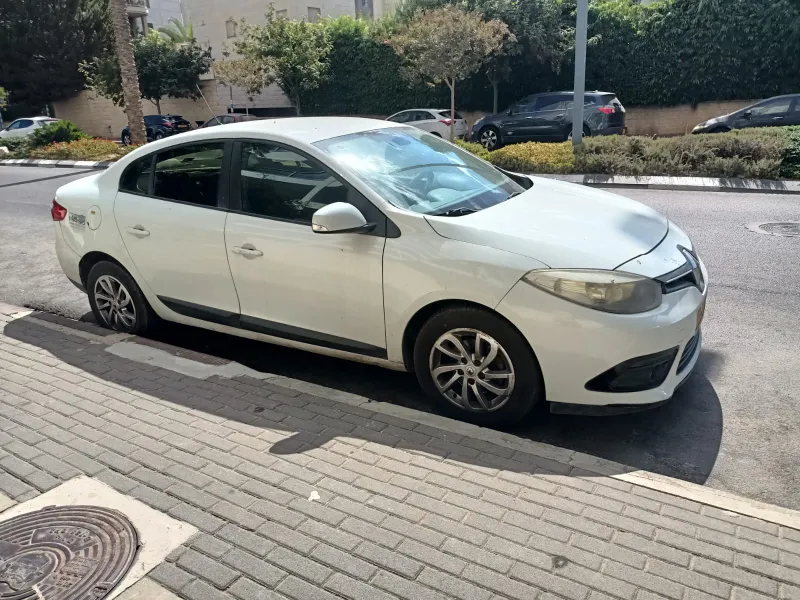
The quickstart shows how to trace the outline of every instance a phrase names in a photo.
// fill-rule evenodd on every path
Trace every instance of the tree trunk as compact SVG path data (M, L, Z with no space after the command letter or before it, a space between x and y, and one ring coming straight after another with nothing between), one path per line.
M499 81L493 79L491 82L493 89L493 114L498 114L498 101Z
M301 116L301 114L300 99L299 94L295 94L294 97L294 103L296 111L296 116Z
M128 121L132 144L143 144L147 141L137 71L134 58L130 24L127 14L125 0L111 0L110 9L115 41L115 50L119 62L122 81L125 110Z
M447 85L450 87L451 95L451 109L450 132L450 142L454 141L454 133L455 111L455 78L451 81L447 81Z
M156 99L155 102L155 103L157 110L157 114L161 115L160 99Z

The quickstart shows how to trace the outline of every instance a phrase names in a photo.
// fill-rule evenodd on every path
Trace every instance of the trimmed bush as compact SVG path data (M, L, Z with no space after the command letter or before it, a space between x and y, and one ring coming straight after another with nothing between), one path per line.
M35 148L47 146L54 143L76 141L87 137L87 135L71 121L62 120L48 124L35 130L30 136L30 143L31 147Z
M83 138L73 142L57 143L41 148L32 149L28 156L32 158L58 160L75 160L108 161L120 158L136 148L136 146L122 146L113 141L98 139Z
M512 171L549 174L560 174L573 172L575 168L575 158L571 142L554 143L529 142L518 144L510 145L490 153L489 160L498 167Z
M800 127L790 127L786 129L786 134L788 138L787 143L787 147L784 153L782 161L780 174L781 178L794 179L800 179Z
M482 159L490 162L490 152L486 149L479 143L468 142L456 139L454 143L461 148L468 151Z

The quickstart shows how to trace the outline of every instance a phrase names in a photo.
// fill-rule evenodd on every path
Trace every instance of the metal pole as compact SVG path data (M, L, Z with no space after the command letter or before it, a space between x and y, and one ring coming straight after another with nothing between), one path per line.
M577 6L575 57L574 89L572 137L574 147L579 147L581 143L583 132L586 59L588 16L588 0L578 0Z

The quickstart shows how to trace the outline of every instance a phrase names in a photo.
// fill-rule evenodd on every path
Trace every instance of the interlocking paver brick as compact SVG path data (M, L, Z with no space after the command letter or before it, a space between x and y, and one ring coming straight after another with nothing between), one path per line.
M0 334L0 364L8 365L8 376L0 375L0 491L22 502L70 477L84 473L198 528L200 532L153 571L151 577L186 600L331 600L338 598L381 600L565 600L711 600L797 600L800 595L800 531L589 472L596 461L568 450L541 446L533 453L463 436L440 427L382 414L245 377L201 380L107 354L104 344L90 344L65 332L27 326L19 319L14 326L22 341Z

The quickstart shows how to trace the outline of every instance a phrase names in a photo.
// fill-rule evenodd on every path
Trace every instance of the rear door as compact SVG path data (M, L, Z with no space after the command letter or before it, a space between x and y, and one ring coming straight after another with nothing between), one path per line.
M565 120L566 110L566 102L571 98L564 94L551 94L538 97L535 110L529 121L526 131L529 138L542 140L561 139L566 135L566 124Z
M794 97L793 105L788 113L785 120L787 125L800 125L800 95Z
M227 163L226 143L214 141L180 145L140 159L127 168L122 177L114 208L114 217L128 253L144 281L163 303L179 313L222 323L229 323L239 315L239 304L228 263L225 245L225 226L227 215L227 186L223 180L223 162Z

